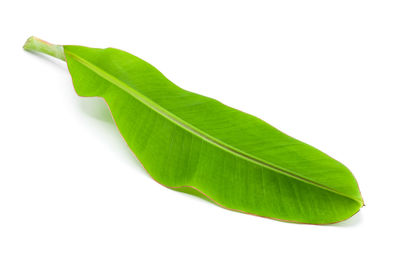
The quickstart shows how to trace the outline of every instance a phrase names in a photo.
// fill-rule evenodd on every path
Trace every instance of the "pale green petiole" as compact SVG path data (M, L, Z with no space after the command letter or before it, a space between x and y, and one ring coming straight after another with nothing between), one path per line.
M27 40L24 45L23 48L28 51L39 52L55 57L64 61L65 61L65 59L64 50L62 45L56 45L52 44L33 36L32 36L27 39Z

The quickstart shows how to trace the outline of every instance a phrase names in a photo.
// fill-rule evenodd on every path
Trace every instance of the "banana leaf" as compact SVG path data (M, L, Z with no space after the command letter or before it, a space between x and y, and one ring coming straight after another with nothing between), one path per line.
M180 88L169 80L153 66L135 56L123 51L112 48L101 49L67 45L63 46L50 44L32 36L23 47L27 50L44 53L66 61L76 91L79 96L92 97L102 97L108 105L121 135L147 171L157 182L169 188L204 197L227 209L289 222L317 224L328 224L342 221L357 213L364 203L357 183L349 169L339 162L313 147L291 137L258 118L225 105L218 101Z

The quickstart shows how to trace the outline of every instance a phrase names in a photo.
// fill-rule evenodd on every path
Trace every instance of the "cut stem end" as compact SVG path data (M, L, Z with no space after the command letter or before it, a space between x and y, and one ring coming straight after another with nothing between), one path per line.
M34 52L38 52L46 54L62 60L65 61L65 58L63 46L59 45L55 45L47 42L36 37L32 36L28 38L23 47L25 50Z

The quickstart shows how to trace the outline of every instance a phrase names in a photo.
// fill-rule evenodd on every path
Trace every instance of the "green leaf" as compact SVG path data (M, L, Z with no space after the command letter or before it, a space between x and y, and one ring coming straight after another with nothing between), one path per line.
M126 52L112 48L98 49L79 46L55 46L31 37L26 44L24 49L43 52L66 60L76 92L81 96L91 97L96 96L104 98L109 106L117 126L131 149L151 176L158 182L170 188L206 197L219 205L232 210L285 221L318 224L326 224L345 220L358 212L363 202L356 180L345 166L320 151L285 134L258 118L227 106L213 99L184 90L175 85L150 64Z

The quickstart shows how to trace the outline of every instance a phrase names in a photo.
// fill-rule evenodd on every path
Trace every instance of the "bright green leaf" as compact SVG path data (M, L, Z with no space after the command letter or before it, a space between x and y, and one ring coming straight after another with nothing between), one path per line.
M29 38L24 48L28 50L42 52L66 60L76 92L81 96L101 96L108 104L119 130L129 146L151 176L157 181L167 187L193 194L205 196L219 205L232 210L285 221L318 224L326 224L345 220L358 212L363 202L356 180L345 166L320 151L285 134L258 118L224 105L216 100L181 89L170 81L151 65L127 52L111 48L97 49L78 46L57 46L46 43L36 38Z

